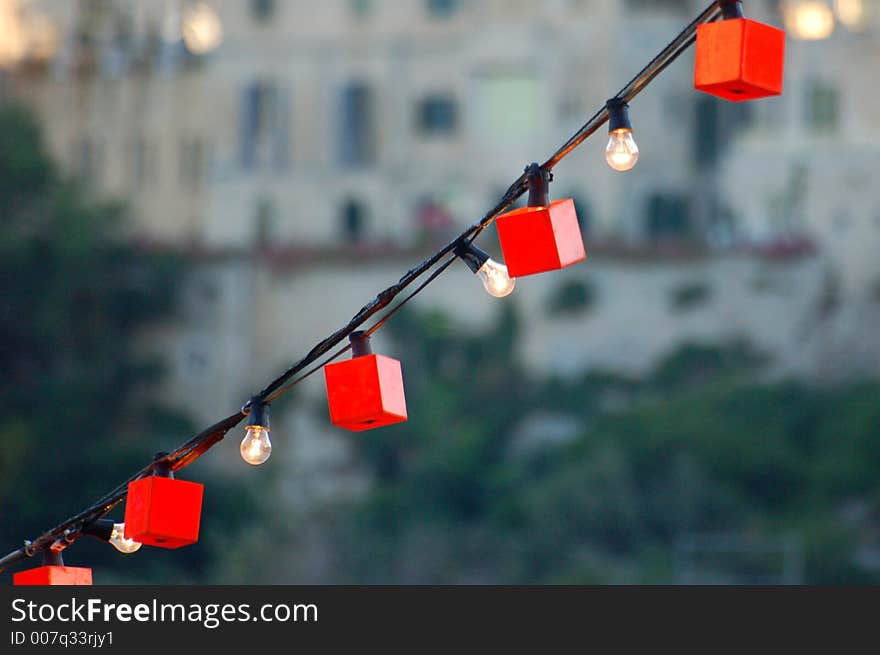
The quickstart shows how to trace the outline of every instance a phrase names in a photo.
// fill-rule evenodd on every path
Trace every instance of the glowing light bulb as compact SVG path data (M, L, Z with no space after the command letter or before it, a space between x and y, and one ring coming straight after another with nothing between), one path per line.
M221 21L216 11L208 3L200 2L188 7L184 12L181 29L184 42L189 51L197 55L207 54L217 48L223 40L223 30Z
M27 49L27 35L18 6L14 3L0 3L0 68L15 66L25 56Z
M510 277L507 267L490 258L488 254L471 243L463 242L456 246L454 253L469 267L471 271L479 276L487 292L494 297L501 298L507 296L515 289L515 278Z
M826 0L787 0L783 8L783 16L787 30L796 38L804 40L823 40L829 38L834 30L835 22L833 11Z
M835 0L834 8L838 18L848 29L855 31L861 31L866 27L867 21L867 11L864 5L864 0Z
M480 278L487 292L494 297L499 298L505 297L512 293L515 287L515 279L509 276L507 267L490 258L478 269L477 274Z
M639 157L639 149L633 137L633 126L630 120L628 111L629 106L623 98L615 97L605 101L609 119L609 140L605 154L608 165L616 171L628 171L636 165Z
M621 172L630 170L635 166L638 161L639 155L639 149L633 137L633 131L630 129L622 128L611 132L608 144L606 148L606 160L609 166L613 169Z
M269 436L269 428L259 425L248 425L246 429L246 434L240 445L240 452L244 461L252 465L258 465L263 463L268 460L271 454L272 446Z
M130 554L135 552L141 548L142 543L130 538L124 538L125 523L115 523L110 534L109 543L113 546L120 552L124 554Z

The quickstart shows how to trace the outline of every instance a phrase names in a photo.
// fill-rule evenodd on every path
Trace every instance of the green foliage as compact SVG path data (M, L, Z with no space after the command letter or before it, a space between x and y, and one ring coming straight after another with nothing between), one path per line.
M875 529L870 518L842 519L846 506L864 504L866 517L880 515L880 446L875 433L880 421L880 383L837 389L812 388L798 383L761 383L755 380L763 359L743 342L717 347L690 345L672 354L641 381L595 372L574 380L535 381L515 359L516 318L508 308L496 326L483 335L457 335L444 316L401 314L396 333L407 368L407 391L411 421L398 427L355 436L378 475L377 486L364 502L330 513L324 540L333 560L322 582L395 583L648 583L677 581L677 544L687 535L727 535L747 541L777 543L792 536L805 545L804 582L879 582L880 574L855 558L861 544L870 543ZM583 426L580 436L564 445L547 440L544 447L522 453L513 446L518 425L536 412L557 412L577 418ZM779 557L744 551L724 555L734 582L753 579L765 559L778 568Z
M168 317L174 311L175 283L184 271L177 257L143 252L119 239L125 209L118 203L96 203L79 187L60 178L44 149L38 127L26 111L6 106L0 110L0 206L3 212L0 228L0 272L4 301L0 307L0 354L5 366L0 388L0 504L0 542L9 551L87 506L148 462L156 450L176 444L193 432L187 417L157 406L149 399L162 378L163 362L143 356L134 347L137 332ZM119 558L112 549L84 538L70 551L69 562L86 561L110 575L124 570L126 579L167 580L176 572L178 579L193 579L205 573L212 561L206 547L198 547L170 556ZM238 494L219 481L206 496L206 512L213 503ZM121 507L113 514L121 519Z
M738 340L720 346L694 343L684 345L658 364L650 379L650 386L662 391L677 390L696 386L706 381L711 381L719 377L752 373L760 368L767 360L766 356L757 352L746 341Z
M39 128L30 118L25 108L13 105L0 105L0 125L5 126L0 132L0 166L3 174L0 178L0 195L8 212L4 209L4 220L25 209L24 205L29 205L50 187L56 176L53 166L43 147L42 138Z

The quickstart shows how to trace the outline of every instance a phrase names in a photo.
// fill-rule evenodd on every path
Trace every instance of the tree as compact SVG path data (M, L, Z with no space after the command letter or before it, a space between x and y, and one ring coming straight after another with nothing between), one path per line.
M140 331L174 315L176 281L186 272L179 257L143 251L122 238L126 209L119 202L95 202L78 182L64 179L46 152L38 125L24 107L0 106L0 278L4 297L0 309L0 355L5 366L0 388L0 514L0 548L11 550L85 507L148 462L160 445L182 442L193 429L187 417L156 404L154 391L163 378L163 362L146 356L133 345ZM112 549L82 538L69 553L68 560L124 570L129 579L168 580L166 567L186 567L186 576L196 577L208 571L211 545L197 545L177 556L131 557L122 562ZM205 511L245 495L218 479L207 494ZM235 526L236 509L245 499L223 510L225 519Z
M880 384L870 382L838 388L760 381L765 357L741 341L725 345L687 344L665 357L651 374L635 380L591 370L578 379L543 380L516 361L517 320L508 303L496 324L484 333L463 334L443 315L402 312L388 325L405 366L410 420L399 426L352 435L375 474L376 486L362 502L328 511L320 554L327 567L320 578L313 567L292 562L291 570L310 571L310 582L357 583L668 583L678 580L676 549L683 539L703 537L772 544L792 538L804 548L803 582L877 583L880 570L873 562L880 547L878 535L880 454L876 433L880 420ZM717 576L737 582L782 575L778 563L747 551L724 554ZM569 432L556 432L562 416ZM293 560L308 549L291 549Z

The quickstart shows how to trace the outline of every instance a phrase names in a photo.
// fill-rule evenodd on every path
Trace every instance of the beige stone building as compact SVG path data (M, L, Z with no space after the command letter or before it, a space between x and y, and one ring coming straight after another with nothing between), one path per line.
M107 194L130 198L137 217L136 236L165 244L239 251L261 241L296 248L332 248L351 242L413 245L428 231L464 225L480 215L528 162L548 154L643 65L705 3L701 0L331 0L319 3L291 0L3 0L8 49L21 51L12 91L30 100L45 119L54 151L71 170ZM795 207L783 200L810 171L797 162L799 149L820 160L835 160L834 148L868 157L876 150L878 96L868 92L878 44L877 9L862 0L828 0L842 20L825 41L790 40L785 96L746 106L729 105L688 90L693 54L686 55L632 105L642 153L640 164L629 176L617 175L603 165L599 137L558 167L555 193L574 196L592 239L623 238L630 241L697 236L720 246L812 229L825 221L817 209ZM756 0L745 2L749 16L787 26L799 36L813 24L798 16L824 0ZM757 193L740 194L742 187L761 187ZM824 195L821 181L809 186Z
M38 23L55 36L42 65L32 65L14 79L14 91L29 99L45 119L54 149L71 170L105 193L132 198L139 237L168 244L194 243L211 249L239 249L260 241L297 246L333 246L352 241L412 244L426 231L472 222L529 162L551 152L669 40L702 3L589 0L334 0L318 3L290 0L218 0L211 3L155 0L3 0L7 7L18 6L24 30ZM595 239L614 234L636 239L643 233L683 230L670 215L693 213L694 118L700 98L689 92L690 64L686 58L646 92L632 110L644 154L638 170L627 178L605 168L600 137L558 168L555 192L575 197Z

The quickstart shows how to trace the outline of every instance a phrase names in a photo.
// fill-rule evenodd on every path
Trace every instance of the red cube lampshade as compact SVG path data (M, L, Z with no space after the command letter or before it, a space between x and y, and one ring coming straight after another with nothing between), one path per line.
M368 354L337 363L328 364L324 369L331 422L339 427L354 431L361 431L406 421L407 415L401 365L399 361L382 355Z
M125 516L125 538L131 538L144 544L166 548L177 548L194 543L198 540L201 507L203 494L202 484L155 475L129 482Z
M696 47L695 86L698 90L735 102L782 94L784 71L785 33L779 29L750 19L736 18L698 26Z
M73 585L92 585L92 568L48 565L15 573L13 577L13 585L18 586Z
M563 268L584 260L586 254L573 200L564 199L552 202L548 207L525 207L503 214L497 218L496 223L505 264L511 277L519 277Z

